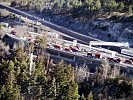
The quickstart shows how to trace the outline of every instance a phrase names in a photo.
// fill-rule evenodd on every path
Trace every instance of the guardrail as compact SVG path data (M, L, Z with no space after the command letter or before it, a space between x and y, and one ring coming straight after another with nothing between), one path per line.
M20 41L20 40L25 41L26 39L27 38L19 37L21 38L14 36L16 35L13 35L6 33L6 35L12 38Z

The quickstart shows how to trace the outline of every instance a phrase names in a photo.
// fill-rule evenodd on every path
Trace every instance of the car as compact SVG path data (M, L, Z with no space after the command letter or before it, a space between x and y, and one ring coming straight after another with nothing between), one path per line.
M89 52L88 51L87 56L92 56L92 54L93 53Z
M121 62L121 58L117 58L114 60L118 63L120 63Z
M113 61L113 58L109 57L106 59L109 61Z
M114 58L108 57L107 60L111 62L120 63L121 61L121 59L119 58Z
M54 48L59 49L61 49L61 45L58 44L54 44Z
M49 48L52 47L51 43L47 43L47 47Z
M71 46L70 48L72 51L73 52L78 52L79 50L79 48L75 46Z
M129 64L133 64L133 62L131 60L127 59L124 61L124 63Z
M63 50L71 52L71 50L69 46L65 46L64 45Z
M36 38L30 35L28 38L29 43L30 42L33 42L35 39Z
M95 53L95 57L97 58L101 58L101 54L97 53Z
M16 35L16 31L12 30L14 31L11 31L12 36L13 35Z
M133 63L133 58L128 59L131 60Z

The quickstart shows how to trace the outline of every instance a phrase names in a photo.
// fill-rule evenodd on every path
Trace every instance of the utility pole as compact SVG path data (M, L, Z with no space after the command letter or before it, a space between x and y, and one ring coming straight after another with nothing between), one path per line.
M30 56L30 60L29 73L30 76L28 78L28 85L29 83L28 90L28 100L30 100L31 96L31 87L32 89L31 84L31 78L30 78L32 70L33 60L33 53L31 53Z
M31 75L33 62L33 53L31 53L30 56L30 65L29 72L30 70L29 74Z

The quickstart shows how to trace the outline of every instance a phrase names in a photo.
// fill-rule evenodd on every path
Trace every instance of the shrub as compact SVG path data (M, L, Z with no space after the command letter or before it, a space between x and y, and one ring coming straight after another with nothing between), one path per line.
M10 6L13 7L14 7L18 4L17 3L16 1L12 1Z
M1 17L5 17L9 15L10 13L10 12L4 9L0 9L0 15Z

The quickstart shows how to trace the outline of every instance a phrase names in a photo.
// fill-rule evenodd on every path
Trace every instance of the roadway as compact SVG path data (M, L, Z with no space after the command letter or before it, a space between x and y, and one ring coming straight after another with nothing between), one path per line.
M66 36L64 35L66 35L70 37L72 37L77 40L79 40L77 41L83 44L88 45L89 43L89 41L101 41L101 40L88 36L81 34L77 32L75 32L71 30L66 28L52 23L48 21L46 21L41 18L37 17L34 15L32 15L23 11L13 8L1 3L0 6L0 8L9 10L9 11L14 13L18 15L20 15L27 18L28 19L41 22L41 24L42 24L58 31L62 33L62 35ZM121 50L119 49L121 48L117 47L112 46L114 47L108 46L105 47L109 48L108 47L111 49L109 50L114 50L118 52Z
M103 59L98 59L84 55L80 55L80 52L79 54L75 53L72 53L68 52L70 53L57 49L51 48L47 48L46 52L49 54L50 54L50 56L56 60L61 60L62 59L67 62L73 65L73 66L80 65L86 65L90 67L91 68L92 68L95 67L93 68L100 67L101 66ZM124 63L120 63L120 65L119 63L120 67L129 68L133 68L133 65L131 65ZM112 65L116 65L118 64L114 62L109 62L109 63L112 67Z
M101 59L96 59L95 57L91 57L87 56L87 50L88 52L90 48L89 47L90 46L87 46L83 47L85 46L81 44L79 45L83 48L81 49L86 49L86 52L83 51L85 50L83 50L79 52L71 52L59 49L54 48L53 46L48 48L47 49L47 53L51 54L51 56L56 56L56 57L61 59L61 58L68 62L71 62L73 64L77 62L80 64L84 64L85 63L87 65L94 64L94 66L99 66L101 61L103 60ZM17 40L24 40L25 42L25 39L20 38L13 36L15 35L8 34L6 34L12 38L16 39ZM100 52L103 56L108 57L112 55L107 52ZM133 65L126 64L124 63L120 63L121 66L125 66L125 67L129 66L127 67L132 67L133 69ZM101 49L102 50L104 49L99 48L99 49L97 48L93 47L90 49L95 50L101 51L99 50ZM70 42L70 46L72 43L73 42ZM118 57L120 56L115 56ZM63 39L62 41L64 41Z
M75 32L66 28L52 23L44 20L40 18L30 14L23 11L21 11L17 9L11 7L1 4L0 3L0 8L9 10L9 11L22 16L25 17L29 18L28 19L41 22L41 24L42 24L51 28L59 31L67 35L75 38L76 39L84 41L85 42L83 43L88 45L89 41L101 41L101 40L94 38L84 35L81 34L77 32Z
M111 57L111 55L112 51L104 48L91 47L91 50L96 50L100 52L107 57ZM59 44L61 44L65 42L66 43L69 45L73 45L73 42L71 41L60 39L59 38L55 40L58 41ZM82 49L89 52L90 51L90 47L88 45L80 44L82 43L78 43L76 44L80 47L82 47ZM114 51L116 53L116 57L120 58L118 57L123 58L124 58L128 59L133 58L125 55L123 55L118 53Z
M42 24L51 28L59 31L63 33L62 34L72 37L81 41L83 41L85 42L83 43L88 45L89 40L90 41L95 41L93 40L97 41L101 41L99 40L94 38L84 35L81 34L70 30L61 26L56 25L50 22L44 20L35 16L31 15L28 13L21 11L17 9L11 8L11 7L0 4L0 8L9 10L10 11L17 14L22 16L25 17L26 17L31 20L37 21L40 20L38 21L42 23Z
M55 49L54 47L54 43L50 41L47 41L51 43L51 47L48 48L51 49L55 52L52 52L56 54L56 51L58 50L58 51L57 55L58 53L58 57L60 53L61 55L59 56L68 58L70 59L70 58L74 60L76 59L76 61L81 62L86 62L87 58L89 61L87 61L88 62L92 61L88 58L90 57L85 57L87 56L87 52L91 51L90 50L90 47L86 45L78 43L77 43L78 45L82 50L78 52L72 52L68 51ZM91 47L91 50L94 50L100 53L103 57L108 58L106 57L111 57L111 53L109 53L110 50L102 48L99 48ZM64 42L67 43L68 46L73 45L73 42L71 41L65 40L58 38L53 38L57 40L55 41L59 43L57 44L63 44ZM8 33L9 30L6 29L5 31L8 36L17 40L24 40L25 42L26 38L17 37L14 35ZM31 34L38 35L42 35L42 36L44 35L32 32L28 32ZM133 65L124 64L120 64L122 65L132 67ZM116 57L120 58L120 56L118 54L118 52ZM61 53L61 52L65 52L66 53ZM52 39L47 39L50 40ZM92 59L92 57L90 58ZM122 58L124 58L123 56Z

